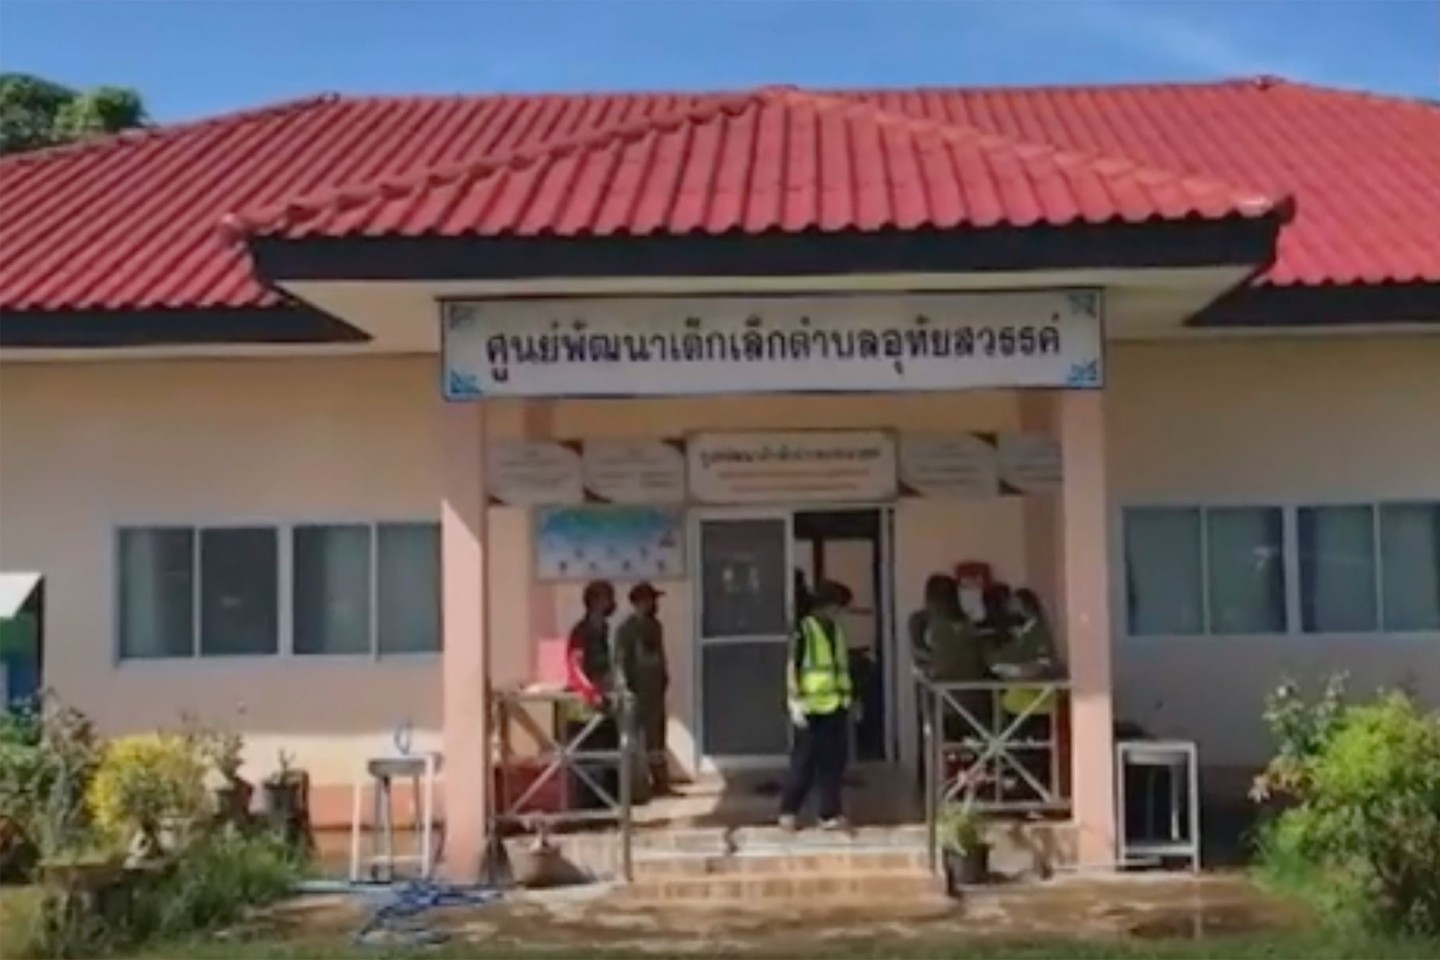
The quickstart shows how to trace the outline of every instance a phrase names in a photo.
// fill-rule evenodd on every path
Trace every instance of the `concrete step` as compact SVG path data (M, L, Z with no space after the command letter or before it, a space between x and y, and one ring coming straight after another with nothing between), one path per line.
M643 902L674 902L739 903L796 899L811 902L822 900L829 902L873 902L879 900L944 900L940 879L926 873L888 871L884 872L849 872L832 875L821 873L780 875L657 876L638 879L621 894L627 899Z
M819 850L796 850L792 852L745 852L727 855L637 852L634 859L634 874L637 881L664 878L719 876L796 878L819 876L830 877L889 874L902 876L926 873L928 860L924 848L876 847L869 848L856 846L849 849Z
M790 833L773 826L752 826L729 828L672 829L661 831L636 831L634 844L637 855L643 851L662 851L692 853L730 854L755 851L795 853L809 851L830 851L860 848L923 848L926 842L926 827L922 824L899 826L859 827L845 834L811 829Z

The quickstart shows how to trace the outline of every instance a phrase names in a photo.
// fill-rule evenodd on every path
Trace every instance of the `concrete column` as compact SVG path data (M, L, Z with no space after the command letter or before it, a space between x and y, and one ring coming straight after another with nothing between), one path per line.
M442 573L444 800L446 832L444 872L455 881L477 880L486 837L487 804L491 794L490 749L490 661L487 636L488 590L486 571L487 529L487 503L483 466L485 429L483 404L446 403L442 415L443 472L441 525Z
M1104 393L1098 390L1072 390L1061 393L1059 417L1063 459L1062 536L1064 615L1068 639L1068 662L1072 684L1072 784L1073 816L1079 831L1078 852L1081 864L1100 865L1114 863L1115 824L1107 474Z
M529 636L525 638L527 657L533 659L536 640L555 636L558 630L555 587L549 583L540 582L534 575L533 568L528 577L529 585L528 607L529 613ZM542 441L551 439L553 435L554 417L554 402L546 399L527 400L522 411L522 434L525 440ZM533 524L527 534L531 540L532 558L534 546Z
M1062 613L1064 609L1063 579L1061 575L1061 532L1059 528L1059 503L1061 494L1029 494L1024 497L1025 565L1025 585L1035 591L1052 614L1055 628L1057 651L1064 659L1068 650ZM1025 433L1058 438L1057 408L1060 396L1054 391L1026 390L1019 392L1020 429Z

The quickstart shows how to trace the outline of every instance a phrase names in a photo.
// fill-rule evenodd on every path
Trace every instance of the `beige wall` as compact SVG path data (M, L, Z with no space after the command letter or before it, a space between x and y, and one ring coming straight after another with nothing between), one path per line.
M395 723L408 714L423 732L439 730L439 657L344 661L301 658L115 664L113 529L118 525L260 520L288 522L333 519L438 519L436 383L429 361L386 358L361 360L182 362L43 365L9 364L0 373L0 568L42 570L47 576L47 681L109 731L135 731L175 722L182 709L243 728L249 735L250 774L263 774L273 767L279 747L294 751L320 782L349 780L357 758L387 745Z
M407 714L431 743L440 722L439 658L337 661L298 659L115 665L113 531L120 524L250 520L427 519L439 515L438 404L433 357L367 359L191 361L4 366L0 378L0 569L41 569L48 574L48 679L111 731L147 729L193 710L247 730L255 774L268 770L279 747L294 750L322 783L347 780L361 755L386 747L391 727ZM1113 346L1109 406L1113 502L1266 502L1440 495L1440 339L1378 340L1317 338ZM1169 733L1199 738L1210 763L1253 763L1265 754L1257 719L1260 697L1286 672L1312 677L1343 666L1363 685L1409 680L1440 701L1440 639L1326 638L1125 639L1123 606L1116 606L1118 711ZM638 401L552 404L538 423L517 404L497 405L489 417L491 436L656 437L707 429L882 426L916 430L1017 429L1022 411L1013 393L941 396ZM896 610L916 606L926 574L964 558L989 558L1007 580L1024 581L1037 537L1017 499L982 502L904 501L896 511ZM529 525L524 511L496 507L491 514L494 549L490 566L496 680L522 680L532 658L526 642L535 630L567 626L578 608L577 586L528 593ZM664 614L674 671L672 746L682 761L692 758L691 592L671 584ZM1110 549L1119 564L1117 522Z
M136 731L171 723L188 710L247 732L252 775L268 772L280 747L293 752L321 784L349 781L363 756L388 747L390 730L407 716L417 726L420 744L439 743L440 678L438 657L339 660L291 657L157 663L115 663L113 531L120 525L436 518L439 504L439 410L433 357L367 359L261 360L6 365L0 375L0 569L38 569L48 574L47 680L111 732ZM912 430L1016 429L1019 407L1013 394L976 393L951 396L749 399L555 403L538 419L516 403L495 405L487 421L492 439L544 434L567 438L674 436L703 429L897 427ZM965 503L906 502L896 514L897 608L904 612L919 603L924 577L961 559L986 558L1006 577L1022 578L1025 570L1023 509L1018 500ZM530 593L530 520L523 509L491 508L491 611L495 679L502 684L526 678L534 632L569 626L579 607L578 584ZM672 749L683 763L693 759L692 605L688 584L669 584L664 613L673 671Z
M1440 336L1408 339L1316 338L1266 339L1117 346L1110 350L1111 497L1117 508L1129 503L1279 504L1414 497L1440 499ZM1354 690L1408 682L1440 704L1440 637L1306 637L1126 638L1117 521L1111 553L1116 572L1116 657L1117 711L1165 733L1200 739L1203 760L1216 764L1251 764L1263 761L1269 746L1258 717L1264 695L1286 674L1314 681L1332 671L1349 670Z

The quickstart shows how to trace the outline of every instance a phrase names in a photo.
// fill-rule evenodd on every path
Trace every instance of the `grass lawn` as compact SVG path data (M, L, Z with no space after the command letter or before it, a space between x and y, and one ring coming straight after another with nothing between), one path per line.
M846 960L864 958L895 958L901 960L1036 960L1053 957L1062 960L1213 960L1413 960L1440 960L1440 942L1402 942L1368 939L1347 939L1307 932L1171 941L1122 940L1110 941L1049 939L1021 943L971 938L928 942L878 940L870 944L797 945L795 952L784 953L767 948L762 954L723 948L708 956L786 960ZM666 955L662 945L651 951L595 949L591 953L570 948L560 951L538 951L512 946L454 943L423 949L394 949L319 941L283 942L257 940L248 942L180 944L146 951L143 956L157 960L326 960L423 957L439 960L538 960L628 958L649 960Z

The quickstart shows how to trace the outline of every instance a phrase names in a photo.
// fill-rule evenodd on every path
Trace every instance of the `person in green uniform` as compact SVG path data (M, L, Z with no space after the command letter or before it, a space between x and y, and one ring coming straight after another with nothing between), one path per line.
M1054 676L1055 654L1052 632L1042 604L1034 590L1021 588L1014 593L1010 605L1011 615L1008 639L994 653L992 663L995 673L1006 680L1033 681ZM1003 701L1006 711L1013 715L1021 714L1042 695L1033 688L1014 687L1004 692ZM1048 714L1053 705L1041 703L1031 714Z
M661 623L658 619L658 600L664 594L646 581L631 588L628 596L633 611L619 627L616 636L616 659L623 681L635 698L638 729L643 739L649 778L650 796L669 794L668 765L666 746L666 696L669 678Z
M923 623L925 642L929 657L929 677L938 684L975 683L988 679L985 652L978 632L960 606L957 588L935 593L933 600L927 600L926 614ZM984 727L990 725L992 712L989 692L979 689L950 691L949 698L970 714L974 724ZM975 737L974 728L955 708L942 708L946 742L958 743ZM951 578L946 586L956 585Z
M1054 716L1057 707L1055 691L1035 683L1054 677L1058 672L1052 632L1039 597L1031 590L1023 588L1014 592L1009 604L1010 624L1008 639L992 655L991 670L1002 679L1016 684L1005 688L1000 698L1007 728L1013 728L1012 741L1029 745L1016 751L1015 761L1029 772L1035 782L1057 788L1052 760L1058 747ZM1025 800L1038 799L1028 781L1016 780L1006 786L1007 799Z
M581 753L614 751L619 743L618 729L609 711L608 695L612 692L613 678L609 622L616 609L615 590L611 583L602 580L588 583L583 591L584 614L571 629L566 646L571 690L580 695L580 701L571 706L566 724L566 741L573 744L598 712L606 715L577 747ZM572 773L570 789L573 803L584 809L603 808L606 800L582 777ZM611 797L618 797L618 773L613 764L580 763Z

